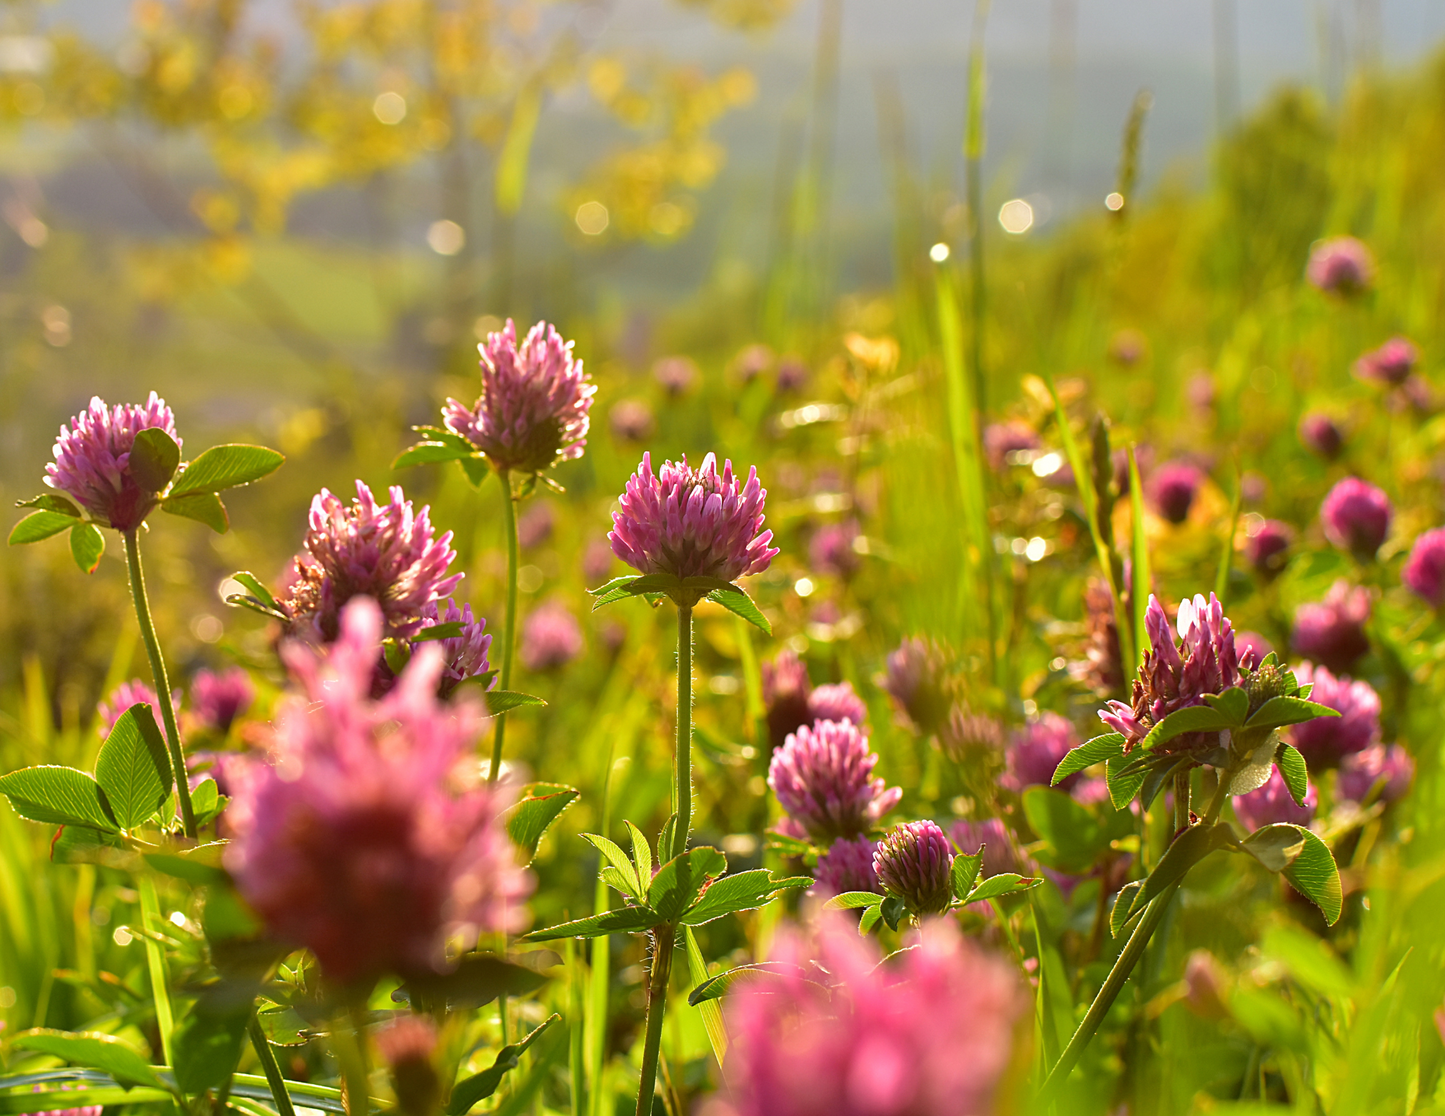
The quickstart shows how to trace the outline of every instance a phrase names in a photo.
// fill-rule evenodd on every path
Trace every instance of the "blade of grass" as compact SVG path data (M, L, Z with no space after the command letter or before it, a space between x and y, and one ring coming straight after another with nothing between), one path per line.
M1150 567L1146 534L1142 486L1136 458L1135 446L1131 444L1127 451L1129 468L1132 530L1132 606L1134 615L1135 667L1141 666L1144 650L1149 644L1145 620L1150 589Z
M1231 505L1228 527L1222 542L1215 588L1215 595L1223 607L1227 604L1227 590L1233 555L1235 534L1238 528L1242 486L1240 472L1236 462L1234 492Z

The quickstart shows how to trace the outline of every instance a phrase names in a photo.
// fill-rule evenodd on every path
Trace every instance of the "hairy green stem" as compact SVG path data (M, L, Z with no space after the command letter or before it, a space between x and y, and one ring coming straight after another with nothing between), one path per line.
M161 919L158 899L153 880L148 876L140 876L137 880L143 942L164 1058L168 1065L173 1065L171 1039L174 1023L168 991L168 980L162 946L153 935Z
M248 1033L266 1079L279 1116L296 1116L294 1107L285 1086L284 1079L274 1053L260 1024L258 1015L253 1011L248 1024Z
M138 623L147 651L163 723L185 835L193 840L197 837L197 828L188 783L187 772L166 669L152 618L144 581L136 531L132 529L122 532L126 552L131 590Z
M668 923L650 932L654 945L654 957L647 995L645 1040L642 1058L641 1076L635 1116L650 1116L656 1084L662 1026L669 983L676 928Z
M677 728L675 763L676 782L674 806L677 818L671 857L681 856L686 850L690 831L692 797L690 747L692 727L692 605L678 607L678 623Z
M503 634L502 660L500 670L500 689L509 691L511 683L518 587L518 542L515 505L513 497L509 472L503 470L498 474L503 496L503 515L507 546L507 592ZM507 717L504 713L497 716L488 782L493 785L499 778Z
M347 1025L337 1026L332 1033L333 1050L342 1066L345 1104L348 1116L368 1116L370 1105L368 1073L365 1052L365 1006L359 1003L350 1011Z

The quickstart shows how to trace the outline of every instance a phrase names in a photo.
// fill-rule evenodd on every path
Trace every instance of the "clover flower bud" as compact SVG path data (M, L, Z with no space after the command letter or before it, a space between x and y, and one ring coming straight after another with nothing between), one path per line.
M951 872L955 851L943 831L935 822L924 820L896 825L881 839L874 854L874 868L885 893L903 902L914 916L945 913L953 899Z
M1235 643L1239 663L1242 670L1255 670L1274 649L1271 643L1260 633L1248 630L1235 632Z
M1337 784L1337 792L1341 798L1363 804L1371 800L1371 795L1375 793L1377 801L1388 804L1401 798L1408 792L1414 773L1414 761L1401 745L1375 745L1346 757L1341 764Z
M884 779L870 777L879 757L869 749L867 735L853 721L820 721L811 726L800 726L771 758L768 782L786 813L810 837L817 840L859 836L874 826L902 797L902 788L887 788Z
M88 408L73 418L68 428L63 426L52 450L56 461L47 465L44 483L72 498L99 523L123 532L137 529L159 502L156 492L142 486L129 465L137 433L146 429L160 429L181 445L170 408L152 391L145 404L108 407L98 396L92 398Z
M1306 826L1313 820L1316 811L1317 799L1313 784L1307 789L1303 806L1296 805L1278 769L1274 769L1265 783L1254 791L1234 797L1233 802L1236 815L1243 826L1251 832L1269 824L1282 823Z
M1336 460L1343 448L1344 442L1344 433L1339 424L1330 416L1321 412L1309 412L1301 418L1297 431L1301 444L1318 456L1328 461Z
M873 862L876 844L865 835L852 838L838 838L819 859L813 874L815 881L813 891L823 896L837 895L852 891L882 892Z
M1353 370L1356 377L1365 382L1397 387L1403 385L1419 361L1419 350L1412 342L1400 335L1390 339L1377 349L1366 352L1356 360Z
M442 650L443 664L438 684L438 696L445 698L450 696L457 686L468 679L487 672L489 668L487 655L492 641L491 635L485 633L486 619L474 618L470 605L464 605L459 609L454 600L448 600L446 611L442 613L437 602L430 602L422 611L423 631L442 623L459 623L463 626L459 635L434 641Z
M1374 259L1368 247L1358 239L1350 236L1338 236L1321 241L1313 248L1306 269L1306 276L1311 285L1324 292L1348 297L1360 293L1372 284L1375 271Z
M522 663L529 671L538 672L557 669L576 659L583 649L583 639L580 627L574 615L561 602L551 601L542 605L530 613L523 625L519 653Z
M1296 653L1337 673L1348 672L1353 664L1369 650L1369 639L1364 629L1372 610L1370 592L1364 587L1351 588L1345 580L1339 579L1332 586L1323 601L1303 604L1297 609L1290 643Z
M195 717L206 729L220 736L226 735L236 718L244 714L255 700L255 688L247 671L240 667L234 666L222 672L198 671L192 682L190 692L192 710Z
M1401 572L1402 581L1412 591L1437 610L1445 606L1445 528L1438 528L1425 532L1418 537Z
M1336 484L1322 503L1320 515L1326 537L1338 548L1349 551L1362 559L1371 559L1387 536L1393 512L1389 499L1382 490L1356 477L1347 477Z
M1146 485L1146 490L1151 502L1161 517L1176 525L1183 523L1187 519L1205 475L1195 466L1189 463L1176 461L1163 464L1153 471Z
M1312 684L1310 701L1338 711L1339 717L1320 717L1290 727L1288 731L1293 744L1306 759L1311 769L1334 767L1351 754L1365 750L1379 740L1382 705L1380 696L1368 682L1335 675L1328 668L1305 662L1293 671L1301 685Z
M1271 579L1283 569L1288 559L1288 552L1294 540L1294 531L1289 525L1277 520L1257 521L1247 529L1245 543L1243 549L1245 560L1262 578Z

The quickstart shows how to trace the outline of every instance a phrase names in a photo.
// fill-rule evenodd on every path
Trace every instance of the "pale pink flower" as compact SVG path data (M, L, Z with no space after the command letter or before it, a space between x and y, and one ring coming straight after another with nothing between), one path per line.
M1340 766L1337 788L1340 797L1359 803L1367 801L1378 785L1378 801L1388 803L1398 800L1408 792L1414 775L1414 762L1408 752L1398 744L1387 747L1379 743L1347 756Z
M221 672L201 670L193 678L190 690L192 710L197 720L210 731L223 736L228 732L233 722L248 710L255 699L256 691L248 673L238 665Z
M1380 696L1368 682L1335 675L1327 668L1306 662L1296 667L1293 672L1301 685L1314 685L1308 700L1338 711L1341 715L1337 717L1323 716L1288 728L1291 742L1306 759L1311 770L1337 766L1348 755L1364 750L1379 740L1382 705Z
M811 726L800 726L771 757L768 782L789 817L813 839L827 840L864 834L901 799L902 788L887 788L884 779L870 777L879 757L869 749L868 738L859 726L850 721L820 721Z
M493 637L485 632L486 619L474 617L469 603L459 608L454 600L448 600L446 611L442 612L437 602L430 602L422 609L423 631L442 623L460 623L462 627L459 635L429 642L433 642L442 649L443 665L439 680L439 696L448 697L463 681L487 672L489 668L488 653Z
M550 601L540 606L529 614L522 627L519 655L524 666L530 671L538 672L560 668L580 655L583 649L583 636L577 620L570 610L557 601Z
M813 874L815 881L813 891L824 896L837 895L852 891L882 892L873 860L876 844L865 835L851 838L838 838L819 859Z
M1316 791L1312 784L1308 787L1302 806L1295 803L1279 771L1275 768L1263 785L1251 792L1234 797L1233 803L1236 816L1243 827L1251 832L1270 824L1285 823L1307 827L1313 819L1317 805Z
M161 718L159 700L153 688L141 680L133 679L121 683L104 699L97 705L98 730L102 738L107 737L120 717L135 704L147 704L158 722ZM179 691L172 691L173 708L179 709L181 697Z
M73 418L68 428L63 426L52 450L56 461L46 466L45 484L71 497L98 522L121 531L135 530L158 504L157 493L142 488L129 467L136 434L143 429L160 429L181 445L170 408L153 391L145 404L108 406L98 397L92 397L88 408Z
M1374 280L1375 264L1369 248L1357 238L1350 236L1338 236L1320 241L1312 250L1306 269L1306 276L1311 285L1324 292L1349 296L1357 294L1369 287Z

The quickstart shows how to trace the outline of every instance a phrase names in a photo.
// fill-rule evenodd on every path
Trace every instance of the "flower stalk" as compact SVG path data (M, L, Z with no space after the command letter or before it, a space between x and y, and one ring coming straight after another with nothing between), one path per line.
M647 995L646 1024L640 1083L635 1116L651 1116L660 1050L661 1032L669 983L676 930L671 924L658 927L651 932L654 954ZM677 832L683 832L680 825Z
M248 1032L251 1043L260 1063L279 1116L296 1116L295 1110L285 1086L284 1079L274 1053L259 1021L257 1014L253 1010L248 1025Z
M500 671L500 689L510 690L515 638L515 624L517 607L519 554L516 511L510 474L506 469L497 473L503 496L503 516L507 547L507 590L503 634L503 644ZM497 714L488 784L495 784L499 778L507 718L505 713Z

